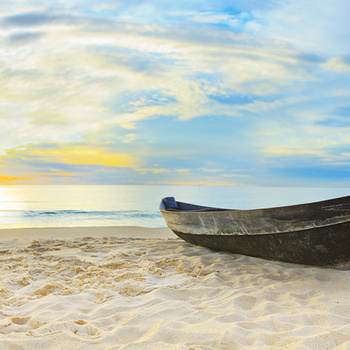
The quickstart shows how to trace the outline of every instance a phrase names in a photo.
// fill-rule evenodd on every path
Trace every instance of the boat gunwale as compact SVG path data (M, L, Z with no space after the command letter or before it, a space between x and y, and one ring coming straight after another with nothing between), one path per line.
M319 208L321 209L323 205L325 206L332 205L333 202L336 206L338 202L342 202L346 199L349 199L350 204L350 196L337 197L338 198L319 201L300 204L276 207L263 208L251 209L229 209L210 207L204 207L203 209L199 209L189 210L177 208L171 208L159 209L163 216L166 215L181 214L200 213L207 214L205 213L224 212L260 212L280 210L297 208L310 206L315 208ZM287 234L296 233L301 234L305 231L310 230L316 230L320 228L329 227L350 223L350 216L348 215L346 216L339 216L340 221L335 221L331 223L322 224L315 226L311 226L292 230L288 231L266 232L262 232L250 234L244 234L224 233L223 234L213 233L203 234L209 236L251 236L272 235ZM193 205L193 204L184 202L176 201L176 203L181 203L189 205ZM185 234L191 234L196 235L193 233L182 232ZM164 203L162 198L161 205ZM167 222L166 218L164 217L165 221Z
M223 211L246 212L266 211L270 211L282 209L290 209L302 207L313 206L319 207L320 205L325 204L332 202L338 202L348 198L350 204L350 196L339 197L334 199L330 199L318 201L299 204L294 204L283 206L269 207L249 209L235 209L223 208L204 206L198 206L204 208L202 209L191 209L189 210L177 208L160 208L159 211L172 212L180 212L184 213L191 212L208 212ZM176 201L176 203L180 203L190 205L197 206L191 203ZM165 198L163 198L161 202L162 203Z

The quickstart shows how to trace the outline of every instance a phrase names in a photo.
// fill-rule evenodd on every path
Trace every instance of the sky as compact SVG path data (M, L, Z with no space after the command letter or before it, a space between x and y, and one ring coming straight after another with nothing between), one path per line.
M350 1L346 0L177 0L1 0L0 9L0 185L41 184L172 184L345 187L350 185L350 22Z

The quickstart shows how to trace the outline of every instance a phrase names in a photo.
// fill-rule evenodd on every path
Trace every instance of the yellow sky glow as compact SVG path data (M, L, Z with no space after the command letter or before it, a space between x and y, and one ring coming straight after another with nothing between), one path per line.
M101 165L111 167L129 167L133 168L137 166L138 162L137 158L127 154L121 153L113 153L106 151L101 148L95 148L88 146L78 146L64 145L59 148L38 148L34 146L30 146L25 150L19 153L25 153L31 156L43 158L47 159L50 158L55 161L72 164L91 165ZM18 150L16 150L14 155L18 155Z
M49 173L51 172L43 172L39 173L24 173L24 175L33 176L72 176L76 175L73 173L55 172Z
M14 182L21 180L31 180L35 178L31 177L32 178L25 177L11 176L1 175L0 173L0 184L3 185L8 185Z

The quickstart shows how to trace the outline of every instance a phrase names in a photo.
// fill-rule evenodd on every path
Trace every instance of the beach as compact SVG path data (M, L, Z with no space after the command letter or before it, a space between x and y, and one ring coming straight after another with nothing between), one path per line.
M40 228L0 230L1 279L0 284L0 349L197 349L350 349L350 271L276 262L222 252L215 252L205 248L193 246L179 239L168 228L119 227Z

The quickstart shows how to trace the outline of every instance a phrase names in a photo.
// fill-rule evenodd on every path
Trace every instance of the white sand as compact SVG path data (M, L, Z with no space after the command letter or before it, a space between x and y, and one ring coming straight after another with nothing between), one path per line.
M204 248L192 246L178 239L167 228L147 229L131 227L112 228L0 230L1 281L0 286L0 349L193 349L350 349L350 271L311 267L268 261L226 253L214 252Z

